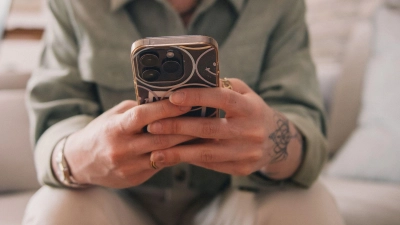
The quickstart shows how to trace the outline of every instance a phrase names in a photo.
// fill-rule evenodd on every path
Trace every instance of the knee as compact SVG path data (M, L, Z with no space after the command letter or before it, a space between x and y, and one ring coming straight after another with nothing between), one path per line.
M316 182L314 185L307 189L293 187L289 187L272 191L261 195L258 199L258 217L262 223L259 224L343 224L343 222L336 204L335 200L326 188L321 182Z
M107 190L100 188L95 188L78 190L74 190L50 187L48 186L44 186L38 190L30 200L25 211L23 222L23 224L77 224L99 224L89 220L96 217L98 221L104 221L100 224L107 220L101 218L104 214L100 211L103 205L101 201L104 201L106 196L111 194Z

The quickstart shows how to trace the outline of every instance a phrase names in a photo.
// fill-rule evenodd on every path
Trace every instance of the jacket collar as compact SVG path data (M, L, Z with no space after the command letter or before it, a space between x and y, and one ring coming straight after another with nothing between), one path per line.
M118 10L128 3L136 0L110 0L110 8L112 12L116 12ZM227 0L230 1L233 6L234 6L238 13L242 10L246 1L247 0Z

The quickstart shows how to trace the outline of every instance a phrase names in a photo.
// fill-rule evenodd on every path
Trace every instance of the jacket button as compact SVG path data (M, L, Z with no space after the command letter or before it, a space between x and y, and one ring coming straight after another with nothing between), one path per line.
M185 180L187 176L186 171L182 169L178 169L180 170L175 171L174 177L177 181L181 182Z

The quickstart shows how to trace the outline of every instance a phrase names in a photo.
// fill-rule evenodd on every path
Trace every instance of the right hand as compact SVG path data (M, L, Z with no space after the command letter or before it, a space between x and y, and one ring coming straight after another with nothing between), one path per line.
M172 104L167 100L149 104L139 105L134 101L125 101L114 107L101 115L88 124L85 128L74 133L68 138L64 152L72 174L77 183L97 185L114 188L125 188L139 185L147 180L158 171L152 168L150 164L150 155L152 151L157 150L166 149L194 138L190 136L176 135L156 135L143 132L143 128L148 124L161 119L178 116L190 111L190 107L179 107Z

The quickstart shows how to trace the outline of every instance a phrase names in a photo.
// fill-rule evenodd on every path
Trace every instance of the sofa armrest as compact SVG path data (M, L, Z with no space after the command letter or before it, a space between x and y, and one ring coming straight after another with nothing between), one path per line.
M370 21L361 21L356 27L350 38L345 55L342 73L337 80L332 101L331 110L328 127L328 141L330 154L334 154L345 143L347 139L356 127L361 105L361 97L363 85L363 80L369 59L371 48L373 27Z
M356 180L346 179L327 177L323 176L321 180L323 184L325 184L336 200L340 211L344 218L347 225L385 224L389 225L400 224L400 209L399 205L400 199L400 184L396 183L392 183Z
M0 90L7 89L25 89L25 88L30 77L30 73L23 73L19 74L13 73L9 73L7 74L0 74Z
M29 140L29 123L25 103L25 89L19 89L17 90L0 90L0 156L0 192L26 190L40 187L36 178L36 175L30 141Z

